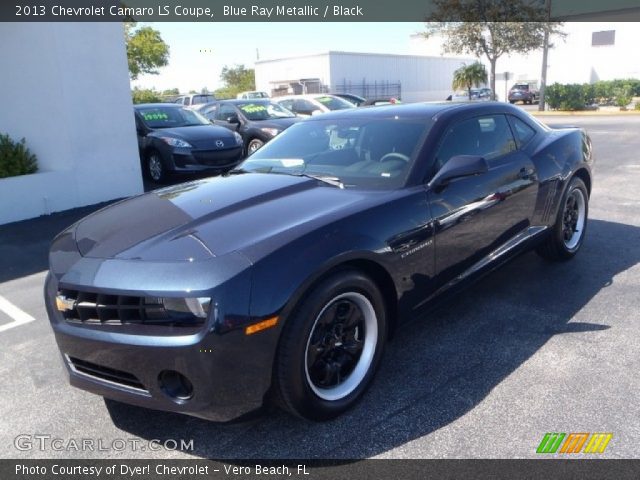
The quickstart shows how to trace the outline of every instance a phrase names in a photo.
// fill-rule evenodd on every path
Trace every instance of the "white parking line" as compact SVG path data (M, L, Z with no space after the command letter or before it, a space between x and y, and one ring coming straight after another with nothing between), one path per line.
M9 323L4 325L0 325L0 332L2 332L21 325L31 322L36 319L14 305L4 298L5 297L0 296L0 310L6 314L14 320Z

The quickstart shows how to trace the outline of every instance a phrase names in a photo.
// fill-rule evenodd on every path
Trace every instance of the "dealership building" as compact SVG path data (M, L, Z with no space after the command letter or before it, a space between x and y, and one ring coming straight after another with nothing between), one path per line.
M451 92L451 83L454 71L464 63L472 63L473 59L464 57L452 58L442 56L404 55L331 51L319 54L269 60L260 60L255 63L256 88L273 96L306 93L351 93L372 99L376 98L395 97L407 102L444 100Z

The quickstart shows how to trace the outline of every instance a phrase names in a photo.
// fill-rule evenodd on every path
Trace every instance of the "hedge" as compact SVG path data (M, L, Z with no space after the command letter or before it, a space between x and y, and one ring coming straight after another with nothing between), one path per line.
M13 140L6 134L0 134L0 178L4 178L35 173L38 169L36 156L30 152L26 146L24 138L17 142Z
M545 99L550 109L569 110L582 110L591 105L617 105L621 107L626 107L631 101L633 96L640 96L640 80L636 79L628 79L624 80L599 81L592 84L560 84L556 83L547 87L545 94Z

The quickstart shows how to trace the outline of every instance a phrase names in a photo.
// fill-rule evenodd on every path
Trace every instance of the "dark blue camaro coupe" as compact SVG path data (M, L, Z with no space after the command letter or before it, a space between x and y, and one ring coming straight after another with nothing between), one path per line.
M372 381L386 343L400 323L424 315L434 302L521 252L533 248L549 260L568 260L578 252L584 239L592 180L592 148L587 133L577 128L549 129L516 107L500 103L452 104L448 103L367 108L323 114L292 126L226 175L161 189L120 202L85 218L57 236L51 248L45 303L72 385L118 401L221 421L238 417L272 401L300 417L318 420L333 418L355 404Z

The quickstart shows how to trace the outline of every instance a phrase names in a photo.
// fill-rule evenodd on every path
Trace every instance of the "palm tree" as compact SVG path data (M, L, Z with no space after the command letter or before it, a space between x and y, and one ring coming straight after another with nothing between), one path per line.
M481 62L476 62L470 65L463 64L461 67L454 71L452 87L455 90L467 89L468 93L470 101L471 99L471 89L473 86L478 87L482 84L486 84L488 78L485 66Z

